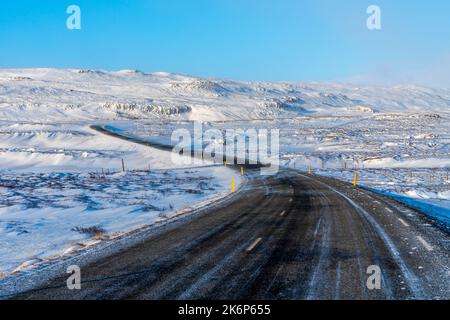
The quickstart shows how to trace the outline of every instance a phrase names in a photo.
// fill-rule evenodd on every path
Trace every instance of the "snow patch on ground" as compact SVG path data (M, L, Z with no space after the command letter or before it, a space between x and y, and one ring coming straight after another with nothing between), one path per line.
M230 193L230 176L235 176L237 187L241 182L241 178L229 169L220 166L194 169L176 169L112 173L102 175L82 173L16 174L2 174L0 182L0 231L0 273L5 275L27 269L43 262L55 259L61 256L75 253L100 241L113 238L143 226L161 222L206 203L225 196Z
M161 222L225 196L231 192L230 181L234 175L237 188L241 182L240 176L230 169L203 161L197 161L194 166L183 157L175 154L112 137L91 129L90 122L23 122L1 121L0 126L0 216L0 276L6 276L12 272L19 272L58 258L63 255L74 254L101 241L110 239L144 226ZM122 172L122 160L124 161L126 172Z

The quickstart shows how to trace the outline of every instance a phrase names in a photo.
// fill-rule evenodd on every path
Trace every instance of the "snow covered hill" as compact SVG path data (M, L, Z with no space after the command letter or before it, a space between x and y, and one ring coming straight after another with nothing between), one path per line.
M149 74L133 70L111 72L88 70L60 69L20 69L8 70L2 69L0 73L0 120L44 121L142 119L156 119L165 118L208 121L223 120L278 118L306 115L333 115L358 114L384 112L417 112L450 111L450 90L425 88L413 86L389 87L364 87L345 84L303 83L281 83L251 82L205 79L169 73L153 73Z

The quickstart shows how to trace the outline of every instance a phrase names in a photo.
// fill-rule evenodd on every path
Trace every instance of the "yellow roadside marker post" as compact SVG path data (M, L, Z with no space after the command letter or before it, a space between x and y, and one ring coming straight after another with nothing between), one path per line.
M356 171L355 170L353 184L355 188L357 186L358 176L358 172Z
M310 163L308 166L308 173L311 174L312 172L312 167Z
M232 177L231 182L231 190L233 194L235 191L235 181L234 177Z
M244 176L244 169L245 168L241 167L241 176Z

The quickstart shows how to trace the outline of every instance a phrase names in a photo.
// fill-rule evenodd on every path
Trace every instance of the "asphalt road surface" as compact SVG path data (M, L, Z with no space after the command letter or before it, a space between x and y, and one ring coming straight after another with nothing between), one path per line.
M424 215L402 205L391 199L334 179L305 174L292 170L282 170L276 175L264 178L254 166L247 169L247 182L242 190L227 200L159 232L151 233L133 245L90 260L81 266L81 290L68 290L66 283L68 276L64 271L36 289L8 298L19 299L450 299L450 236L435 226ZM171 147L124 136L99 125L91 128L120 139L166 150ZM379 289L367 285L375 283L373 270L381 272Z
M272 177L261 177L256 170L250 173L245 188L223 204L163 232L152 235L126 250L120 250L81 267L82 290L68 290L66 286L67 274L57 276L38 289L13 297L20 299L446 299L450 298L449 235L434 226L422 215L390 199L336 180L304 174L291 170L284 170ZM370 290L367 285L369 266L379 266L381 273L380 289Z

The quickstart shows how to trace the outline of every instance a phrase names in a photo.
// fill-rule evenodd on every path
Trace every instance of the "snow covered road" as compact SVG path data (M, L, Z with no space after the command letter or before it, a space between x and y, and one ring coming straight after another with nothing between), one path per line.
M82 290L69 291L65 284L67 277L61 265L62 273L37 286L38 290L8 297L24 299L419 299L446 299L450 298L449 245L448 236L437 229L426 226L424 217L392 200L332 179L285 170L275 177L263 178L258 175L250 175L250 183L245 190L219 207L214 207L193 218L169 227L158 233L143 234L135 245L110 252L81 266L82 274ZM368 287L369 267L378 266L381 271L381 288L375 289Z

